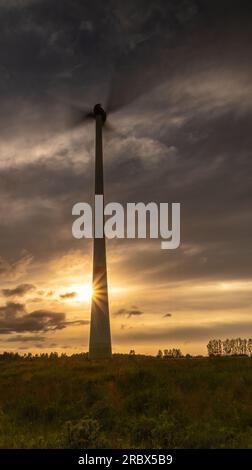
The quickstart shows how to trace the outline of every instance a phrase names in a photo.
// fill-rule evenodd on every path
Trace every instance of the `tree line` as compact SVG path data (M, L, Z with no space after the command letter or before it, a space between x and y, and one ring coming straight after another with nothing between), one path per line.
M56 352L47 353L33 354L30 352L22 354L21 354L17 352L9 352L5 351L2 353L0 353L0 361L3 360L21 360L25 359L29 360L38 359L43 359L56 360L62 358L79 357L88 358L88 353L76 353L69 356L65 353L60 354Z
M228 339L224 340L216 339L212 339L208 342L207 347L209 357L210 356L224 356L243 355L252 356L252 339L250 338L248 339L236 338L234 339Z
M179 358L183 357L183 355L180 349L174 348L170 349L165 349L164 351L160 350L158 351L157 356L158 358L162 358L166 359L167 358Z

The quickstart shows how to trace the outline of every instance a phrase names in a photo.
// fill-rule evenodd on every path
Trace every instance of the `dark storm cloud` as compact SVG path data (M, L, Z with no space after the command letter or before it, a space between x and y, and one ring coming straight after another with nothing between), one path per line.
M25 312L25 305L20 303L12 302L8 302L5 306L1 306L0 309L0 314L2 318L9 318L13 319L14 318L18 315L26 313Z
M9 98L5 108L5 119L7 114L12 118L10 98L15 98L15 117L18 108L24 109L29 101L38 105L43 118L48 120L46 109L51 100L51 93L57 91L57 95L71 96L77 100L100 101L111 90L111 106L130 103L134 98L146 92L167 79L178 68L180 47L195 34L195 28L202 26L208 21L210 30L209 12L219 19L223 16L222 10L216 8L217 2L211 2L211 7L204 2L186 1L169 2L162 0L153 1L149 0L134 2L114 1L104 2L99 0L77 1L63 0L59 3L54 0L42 0L35 2L25 2L22 9L14 7L15 3L9 4L9 8L2 8L1 31L2 37L0 53L2 58L2 67L4 71L0 82L2 93ZM239 9L229 3L229 11L239 16ZM108 86L108 81L113 75L113 87ZM229 24L229 17L225 14L226 28Z
M12 302L8 302L5 306L0 306L0 334L18 333L27 332L43 332L61 330L69 326L75 326L87 324L89 322L80 320L71 321L67 321L65 317L65 313L58 312L42 309L27 313L24 303L22 304Z
M171 279L238 278L251 278L251 152L252 140L250 126L252 109L251 96L251 67L250 62L251 36L249 22L251 5L245 1L242 8L239 2L178 1L80 2L43 0L31 2L5 2L0 21L2 39L0 49L2 67L0 85L3 101L0 118L5 145L0 170L0 190L2 202L0 252L0 274L7 278L25 272L28 260L16 264L22 249L26 248L40 262L70 250L84 246L71 237L71 207L78 200L90 201L92 193L93 160L82 161L82 149L91 156L93 151L87 131L73 139L64 133L56 143L46 145L45 156L41 156L34 142L42 146L50 128L59 130L68 112L66 101L92 102L107 96L109 77L114 76L110 105L127 104L131 106L111 116L111 122L117 126L118 134L108 134L105 139L106 199L120 201L174 201L182 203L182 248L173 253L161 252L158 242L151 242L149 251L143 252L138 249L141 242L121 241L119 250L133 246L130 257L125 255L124 269L148 281L160 283ZM12 148L9 143L21 134L25 141ZM117 241L108 244L117 253ZM137 102L132 101L144 93L144 97ZM64 98L57 102L55 95ZM85 241L86 250L91 246Z
M3 63L9 74L10 78L17 87L11 91L23 90L29 94L29 86L33 84L33 93L51 85L62 83L69 86L67 82L72 81L71 88L80 88L82 78L84 87L97 80L96 75L97 71L106 76L107 69L114 63L113 59L119 55L132 51L141 45L159 39L164 39L172 33L189 22L197 15L196 2L188 1L169 2L168 9L166 6L167 2L161 1L153 2L149 0L142 2L129 1L126 5L124 1L77 1L63 0L59 3L54 0L41 0L32 2L23 2L23 9L14 7L20 6L21 2L8 2L8 8L2 7L2 49ZM15 77L19 71L19 80Z
M2 289L2 293L5 297L20 296L24 296L26 293L31 291L35 289L35 286L31 284L23 283L25 284L21 284L16 287L12 289Z

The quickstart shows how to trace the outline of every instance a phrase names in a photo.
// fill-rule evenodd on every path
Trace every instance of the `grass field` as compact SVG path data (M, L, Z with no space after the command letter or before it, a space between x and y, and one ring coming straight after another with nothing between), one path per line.
M0 448L7 448L154 448L252 448L252 357L161 359L137 356L132 358L127 356L115 357L111 361L97 362L90 362L84 355L51 359L42 358L24 359L5 359L0 361Z

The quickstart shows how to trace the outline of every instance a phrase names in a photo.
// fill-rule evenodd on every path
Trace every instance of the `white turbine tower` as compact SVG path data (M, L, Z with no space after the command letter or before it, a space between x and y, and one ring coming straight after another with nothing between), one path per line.
M102 232L99 238L96 237L96 231L94 225L93 258L93 293L91 309L91 320L89 346L89 359L111 358L112 353L109 312L108 287L107 282L106 247L104 232L104 222L102 225ZM103 126L106 120L106 113L103 109L100 104L96 104L93 111L96 124L95 149L95 196L102 196L104 202L103 156L103 149L102 134ZM102 210L102 217L104 217L104 210Z

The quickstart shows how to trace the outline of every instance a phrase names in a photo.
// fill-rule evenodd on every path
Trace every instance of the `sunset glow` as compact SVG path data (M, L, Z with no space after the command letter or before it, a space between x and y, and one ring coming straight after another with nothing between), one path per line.
M1 75L2 110L0 170L1 212L0 261L1 351L88 351L91 313L93 262L93 239L72 236L73 206L79 202L89 203L94 221L95 159L95 121L74 124L99 102L107 113L103 136L104 204L120 204L126 233L128 203L181 204L181 244L175 250L161 249L161 238L106 238L106 259L110 320L113 352L127 352L133 348L138 352L155 355L160 348L180 347L183 353L206 354L208 338L251 337L251 149L250 115L252 81L248 79L251 29L241 20L229 23L229 18L237 18L236 12L217 20L214 29L206 20L208 8L213 24L219 14L207 1L202 11L195 6L187 9L189 2L175 2L171 10L166 1L157 8L148 2L97 2L74 2L74 12L69 2L59 2L62 15L55 15L56 1L1 1L3 57ZM97 287L95 302L99 302L101 293ZM13 17L13 27L7 25Z
M93 291L92 284L85 284L83 285L71 286L71 288L76 294L76 295L72 300L71 298L70 302L84 302L89 304L91 301L93 295Z

